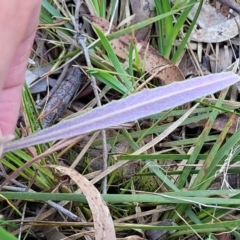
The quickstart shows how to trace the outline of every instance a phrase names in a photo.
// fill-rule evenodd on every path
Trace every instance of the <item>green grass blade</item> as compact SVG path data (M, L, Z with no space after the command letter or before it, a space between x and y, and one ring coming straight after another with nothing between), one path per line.
M133 139L137 137L140 138L141 136L146 134L147 131L149 135L150 134L154 134L163 132L166 129L171 126L171 123L169 123L161 126L157 126L149 130L150 129L145 130L141 130L134 132L130 133ZM183 126L193 122L197 122L203 119L205 119L209 117L209 114L203 114L198 116L189 118L184 121L180 126ZM187 144L195 144L198 142L198 138L194 138L192 139L187 139L179 141L175 141L171 143L171 146L181 146ZM206 141L213 141L218 138L216 137L218 136L208 136L206 139ZM102 144L101 141L97 140L91 145L93 146L97 146ZM115 138L111 138L111 137L107 139L108 143L113 143L115 140ZM117 138L116 142L124 140L124 137L120 135Z
M226 138L226 136L228 133L228 131L232 124L233 120L233 119L230 118L228 122L223 129L218 139L211 150L203 166L200 171L191 187L191 188L202 189L206 188L207 186L205 182L209 176L211 177L215 175L216 171L216 165L220 163L221 158L216 158L216 156L223 142ZM202 184L203 182L203 186Z
M166 36L170 35L173 29L173 18L171 15L164 18L164 24L165 34ZM162 8L164 13L170 12L172 11L171 7L171 3L170 0L164 0L166 1L162 1Z
M170 195L166 193L162 194L163 193L156 193L154 194L151 193L147 194L103 194L102 196L105 201L112 204L119 203L134 203L138 202L141 203L154 203L157 205L158 203L165 204L178 204L180 203L187 206L191 203L199 204L207 207L223 209L227 209L229 205L238 206L239 204L239 199L215 197L210 198L208 197L188 197L177 195ZM61 200L74 201L86 204L87 202L86 196L82 194L70 193L46 193L40 192L42 193L30 192L6 192L2 191L0 196L1 200L4 196L9 199L26 200L31 200L46 201L50 200L55 201L63 201ZM227 190L229 194L232 191ZM208 194L210 195L211 190ZM217 194L217 191L214 192Z
M219 112L216 110L214 108L207 123L202 133L199 137L199 139L198 143L195 148L193 153L192 153L191 157L188 162L190 164L194 164L196 161L196 159L205 142L206 137L209 135L211 128ZM186 167L184 170L184 171L179 180L178 187L179 189L183 188L189 175L189 171L191 170L191 167ZM229 89L226 89L222 91L218 101L216 104L218 106L222 105L222 103L227 93L227 90Z
M196 2L196 0L192 0L194 1L190 1L190 3L183 11L180 16L177 20L176 23L173 28L171 32L166 38L166 49L165 47L163 55L168 58L170 57L170 54L172 49L172 45L174 41L179 33L180 30L183 26L187 18L187 17L193 6Z
M50 13L51 17L59 17L57 18L63 19L63 17L59 11L55 8L46 0L42 0L42 6L46 11ZM48 15L42 15L43 14L41 10L41 15L40 17L43 19L47 20L49 24L50 23L53 23L53 18L52 19L48 17L46 16ZM67 23L63 25L68 29L73 29L72 25L70 23Z
M171 61L176 62L177 62L181 55L187 43L192 32L194 28L201 11L203 3L203 0L201 0L195 15L193 21L192 21L186 34L182 40L181 41L181 42L176 51L171 59Z
M188 161L188 164L194 164L196 161L197 157L199 154L205 142L206 138L209 134L212 126L218 114L218 111L214 109L213 110L208 121L205 126L204 130L203 131L199 137L199 140L191 156ZM180 189L184 187L186 182L189 177L190 172L192 168L190 167L185 167L183 171L183 172L179 178L178 188ZM221 93L219 98L216 104L218 106L222 104L224 100L227 93L228 89L224 89ZM183 214L186 209L186 206L179 204L176 209L176 210L180 215ZM169 218L174 219L178 219L178 215L175 213Z
M122 94L125 94L129 92L127 88L116 78L112 75L105 72L103 72L97 71L99 72L88 71L88 73L95 77L97 79L113 89Z
M131 82L127 76L126 78L127 73L126 72L123 68L121 63L120 62L118 58L114 52L108 40L105 36L101 31L101 30L95 27L94 28L94 29L99 38L100 38L101 42L105 49L108 54L108 56L110 59L110 60L114 66L116 70L116 72L120 74L120 76L119 76L126 87L131 92L134 90Z
M101 16L100 10L100 6L101 2L98 1L100 0L92 0L92 3L98 16Z
M0 228L0 235L2 239L9 240L17 240L17 238L16 238L11 234L5 230L1 227Z
M180 11L185 8L193 6L195 4L188 4L188 5L176 10L172 10L171 12L162 14L162 15L151 18L148 19L139 23L137 23L128 27L122 29L116 32L112 33L107 36L107 39L110 40L117 38L125 34L129 34L130 33L146 26L160 20L165 18L166 17L174 14Z
M106 0L101 0L99 3L99 9L100 17L105 18L106 18L106 11L107 13L106 8ZM113 8L115 4L115 1L111 1L111 5L113 5L112 8ZM113 12L113 9L111 9L111 12ZM112 4L113 2L114 4Z
M240 136L240 128L236 133L231 136L226 142L219 150L216 155L213 161L214 161L214 164L209 166L209 173L206 174L205 178L209 178L211 175L212 174L216 171L216 166L215 168L216 163L223 163L223 160L227 157L231 150L232 149L236 149L236 144L240 143L239 142ZM202 187L200 188L205 188L210 184L208 182L204 182ZM239 154L239 150L235 153L238 154Z
M133 59L134 55L133 57L134 49L134 44L132 39L131 39L129 47L128 62L128 69L130 76L133 76L134 75L133 68Z
M165 37L166 37L164 33L164 23L163 18L162 20L156 21L156 23L158 35L159 36L157 40L158 40L158 50L161 55L164 51L165 41L166 40ZM155 4L156 12L157 16L161 16L163 13L162 5L162 1L155 0Z

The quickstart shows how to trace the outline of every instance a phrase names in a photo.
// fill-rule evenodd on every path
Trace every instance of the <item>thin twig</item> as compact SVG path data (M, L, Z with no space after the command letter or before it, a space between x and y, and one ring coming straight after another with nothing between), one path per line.
M10 179L11 182L17 186L21 188L26 188L26 186L20 182L15 179ZM7 178L8 176L8 175L2 172L0 172L0 177Z
M107 169L108 152L107 148L106 131L104 130L101 131L102 136L103 148L103 171ZM88 48L86 47L85 40L81 37L79 37L78 42L81 46L85 57L86 62L88 67L91 68L92 66L89 55ZM99 97L97 84L94 76L90 75L91 83L95 97L97 102L97 106L100 107L101 105L100 97ZM103 179L102 184L103 194L106 194L107 192L107 177L106 175Z
M75 25L74 28L75 26L75 31L79 32L79 31L81 28L81 26L79 24L79 18L80 12L80 8L82 4L82 0L76 0L74 1L75 3L75 9L74 20L72 20ZM77 30L78 27L78 31Z
M20 223L20 227L19 231L18 240L21 240L21 236L23 231L23 223L24 225L23 221L25 217L27 203L25 202L24 204L22 216L21 220L22 220Z

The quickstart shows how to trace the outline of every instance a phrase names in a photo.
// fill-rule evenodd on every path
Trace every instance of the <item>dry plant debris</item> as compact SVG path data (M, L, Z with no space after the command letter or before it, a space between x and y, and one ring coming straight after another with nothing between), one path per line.
M87 200L89 205L92 212L94 224L95 235L95 239L98 240L106 239L107 240L112 240L116 238L114 227L111 215L108 208L106 204L102 198L99 192L94 186L92 183L87 180L84 176L80 174L75 170L60 166L54 166L50 165L49 167L53 168L60 171L60 172L69 176L78 186L86 197Z
M110 41L116 55L123 60L127 60L128 56L127 57L127 52L129 48L131 39L139 49L139 53L141 60L142 68L146 70L149 74L153 75L161 80L163 85L172 83L172 82L181 80L185 79L178 67L169 60L162 56L151 46L144 41L140 40L136 38L133 39L131 35L124 35L116 39ZM106 19L100 18L96 16L84 15L86 17L95 25L101 29L102 31L107 32L110 26L109 22ZM114 32L118 30L114 26L113 25L110 31Z
M16 220L19 228L7 227L14 235L25 233L27 240L43 238L44 240L76 238L85 239L159 240L168 238L169 233L172 239L203 239L214 234L215 239L231 239L239 237L239 227L225 226L211 233L206 230L214 225L238 218L238 211L208 208L194 203L187 209L179 204L156 204L152 202L138 202L137 196L146 191L153 193L182 193L194 190L221 189L221 176L214 176L211 183L205 189L194 185L194 181L203 170L209 170L214 163L217 171L224 163L216 161L212 156L214 147L219 147L216 156L220 159L225 153L221 147L226 145L237 136L239 125L239 115L237 111L240 107L239 100L240 86L236 85L231 88L225 99L220 99L223 94L210 96L192 108L190 103L179 109L158 116L140 120L127 125L106 130L108 162L109 166L103 172L103 149L102 138L91 134L47 145L36 146L34 150L26 149L2 156L0 168L2 191L27 191L34 193L33 189L37 192L63 192L79 194L84 193L89 204L65 201L60 202L44 201L45 204L34 202L35 210L39 204L40 212L29 213L29 206L24 211L23 202L12 200L13 204L2 200L2 212L8 221ZM97 102L93 92L97 93L102 105L124 96L99 81L93 90L87 66L79 45L79 36L88 39L91 46L96 36L91 26L97 26L106 36L128 26L145 21L156 15L154 0L128 0L118 1L117 7L110 5L115 1L102 1L107 4L101 15L94 6L94 1L63 1L55 0L52 7L63 16L58 19L54 13L50 18L55 17L56 22L47 24L43 21L37 33L31 57L39 66L35 70L45 69L45 73L35 78L33 82L32 95L42 109L44 126L51 126L65 116L81 114L96 106ZM129 34L125 34L109 42L123 67L128 74L129 49L132 41L138 50L141 69L147 74L145 79L133 68L133 75L135 91L145 88L153 88L159 85L164 85L198 76L227 71L233 71L239 75L240 33L240 5L234 0L204 1L195 27L179 60L176 64L158 52L156 25L152 23ZM38 113L27 116L30 108L34 113L34 104L29 99L22 109L18 133L19 137L39 130L42 126L38 122ZM107 192L121 194L131 193L137 201L106 205L100 193L102 189L99 181L108 176ZM111 75L113 67L101 45L88 49L92 63L97 70L102 69ZM158 155L167 153L187 156L179 159L175 155L170 159L158 159L141 161L117 160L120 154L138 155ZM183 39L190 22L194 20L200 3L193 6L172 47L172 53L176 50ZM237 160L230 156L229 169L230 175L228 182L236 182L236 187L240 189ZM164 230L145 230L148 225L172 228L179 227L177 231ZM56 80L60 79L59 87L54 94L49 94L49 88ZM0 157L4 145L10 138L0 137ZM216 191L214 196L231 200L231 194L220 195ZM191 167L191 171L183 185L180 181L182 177ZM229 154L238 150L236 139ZM173 15L172 24L178 20L181 12ZM50 167L64 174L54 173L42 165ZM38 88L36 83L42 79L46 82ZM206 224L199 231L199 221ZM193 157L199 146L199 151L194 161ZM176 1L169 1L169 5L173 6ZM218 138L223 131L224 139ZM138 83L138 78L142 78L143 82ZM180 226L186 226L185 230L181 230ZM46 98L50 101L44 106ZM46 0L43 4L52 4ZM50 76L50 84L46 83ZM25 105L31 105L28 110ZM29 231L33 236L27 236ZM219 112L213 116L215 110ZM62 214L55 214L56 210ZM117 79L121 78L114 73Z

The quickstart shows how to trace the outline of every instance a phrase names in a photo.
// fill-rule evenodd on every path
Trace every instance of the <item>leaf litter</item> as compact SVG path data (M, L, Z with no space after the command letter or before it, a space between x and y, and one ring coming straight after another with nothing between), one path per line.
M228 70L230 63L234 61L235 55L239 55L236 45L239 45L239 41L238 37L239 31L236 23L233 17L228 16L229 12L223 14L223 6L221 5L219 9L210 5L211 4L204 3L201 13L197 22L197 28L193 33L187 49L189 55L187 55L192 60L188 69L193 69L193 71L184 71L174 63L160 55L156 49L149 44L151 36L151 32L154 26L154 24L148 26L144 29L141 29L134 34L136 35L124 35L110 42L116 54L122 62L128 60L128 53L131 40L135 45L139 47L139 54L141 58L142 67L151 75L155 75L161 81L164 86L176 81L181 81L190 76L191 77L198 76L200 71L196 71L197 66L201 70L206 69L202 72L215 72L219 73L223 70ZM109 239L115 239L115 230L111 229L109 235L106 235L105 227L101 226L107 222L98 220L101 215L101 220L111 216L111 215L120 219L125 215L120 210L116 213L120 215L115 215L112 208L109 209L102 200L98 190L91 184L87 181L85 177L74 170L65 167L57 166L55 168L69 175L77 184L79 188L84 188L84 194L89 197L91 205L90 208L93 207L92 213L93 215L95 227L96 239L108 239L104 236L109 236ZM208 116L203 120L199 120L186 124L182 127L176 130L163 141L166 143L171 143L172 139L178 140L184 138L184 134L191 140L190 136L195 129L200 130L206 126ZM135 14L132 23L141 21L152 15L152 5L149 7L148 3L153 3L154 1L139 1L139 8L132 9L132 13ZM83 14L84 16L90 20L92 24L98 26L103 32L107 32L110 26L109 21L110 20L106 15L105 19L97 16L97 10L89 2L85 5L91 7L90 12L96 14L95 16ZM212 131L221 132L224 128L230 117L230 114L220 113L216 119L212 127ZM175 151L184 153L191 149L181 145L174 149L170 147L164 147L160 149L156 146L153 152L159 150L171 152ZM131 138L127 138L127 134L120 130L119 135L123 140L123 136L125 136L124 140L128 139L127 149L123 150L126 152L133 152L135 142L133 142ZM234 122L229 129L229 133L234 135L239 127L239 117L236 116L233 121ZM130 135L135 132L142 131L144 122L141 119L132 130L127 130ZM232 111L235 109L233 105L237 100L237 95L231 94L231 101L227 102L225 106L229 107ZM129 236L118 239L150 239L147 235L140 237L127 233ZM119 178L109 185L112 191L112 188L116 189L118 188L111 187L115 185L125 186L120 179L126 180L126 178ZM69 144L64 144L55 150L60 151L63 147L63 152L67 149L67 145L71 146L74 142L74 140L69 140ZM112 133L115 141L121 143L116 136L116 130L107 131L110 137ZM189 19L193 19L197 8L196 4L193 9L189 14ZM132 186L141 189L141 185L136 186L135 176L131 176ZM99 114L104 114L113 110L108 108L99 110ZM99 172L94 179L94 184L102 178L102 174ZM147 224L152 223L150 219L154 219L153 216L146 218L141 218L141 220L145 220ZM162 185L158 186L161 191L168 191L164 182ZM3 144L14 149L15 141L7 145L4 138ZM119 118L120 122L113 122L113 125L125 121L120 114ZM86 132L90 131L87 122L90 117L85 118L86 124ZM146 90L144 95L137 95L141 98L146 97L150 90ZM61 137L67 137L79 134L70 132L69 135L63 136ZM114 32L118 31L117 27L112 26L111 31ZM140 143L144 145L147 141L145 136ZM69 167L69 155L63 164L67 164ZM97 122L92 130L99 130ZM164 164L168 166L165 162L159 163L159 167L164 167ZM119 103L120 108L124 101L120 100L115 106ZM105 95L105 99L104 101L109 100L109 95ZM102 127L110 126L110 122L104 122L107 124ZM95 195L99 197L97 201L93 200ZM145 209L139 206L139 209L145 213ZM189 50L189 46L197 46L194 48ZM188 134L189 129L193 129L190 135ZM150 178L141 178L146 179L152 184ZM138 216L136 216L133 221L138 221ZM150 103L148 109L155 105ZM118 168L113 163L112 167L116 169ZM59 131L59 129L53 127L54 131ZM30 135L28 146L32 140ZM150 134L146 136L151 139L152 135ZM239 17L237 16L235 18L239 23ZM64 124L58 126L66 126L69 122ZM41 141L45 142L44 137L45 132ZM123 165L120 163L116 163L119 167ZM111 168L110 166L107 173L111 172ZM114 154L114 146L112 143L112 149ZM178 100L181 99L181 95L178 95ZM113 100L112 94L109 101ZM125 15L121 13L123 20ZM166 123L160 123L163 127ZM130 111L129 116L134 114ZM155 121L149 122L154 125ZM113 227L111 218L110 225ZM188 94L184 93L183 98ZM101 153L98 153L98 154L101 159ZM182 54L186 56L186 51ZM161 106L166 103L161 102ZM66 134L70 130L66 129ZM194 144L190 152L194 149ZM5 146L5 151L9 150ZM64 8L60 11L65 12ZM85 64L82 61L81 66ZM170 123L171 124L173 120L171 118ZM157 135L162 132L156 132ZM59 155L64 156L62 152ZM126 9L129 7L125 4ZM87 237L86 233L85 238L91 239ZM234 45L232 47L230 41ZM231 66L233 70L235 66ZM160 96L163 92L159 92ZM179 101L179 105L183 102ZM197 118L197 114L193 116ZM38 136L38 132L37 134L32 136ZM75 151L73 147L71 151ZM131 211L135 211L133 207ZM218 45L219 42L223 45ZM158 129L157 124L155 129ZM129 1L122 1L127 3ZM133 4L134 0L130 2ZM216 76L223 76L220 74ZM19 144L17 148L21 147ZM126 221L126 223L132 223L127 221ZM117 22L115 18L115 24ZM152 233L151 231L146 233ZM126 121L131 121L127 119Z
M50 166L49 167L53 168L60 171L60 172L69 176L78 186L86 197L92 213L93 215L95 235L95 239L98 240L104 240L102 239L111 240L116 239L115 231L112 218L108 208L102 197L99 192L94 186L91 182L90 182L82 175L75 170L67 168L68 167L48 165Z
M149 45L145 41L139 40L136 38L133 39L131 35L124 35L116 39L111 40L110 43L116 55L123 60L127 60L128 56L127 53L128 49L129 51L130 41L133 40L135 44L140 46L139 54L142 60L142 66L149 74L153 75L157 78L163 82L163 85L169 84L175 81L179 81L185 79L181 72L176 65L169 60L159 54L156 49ZM87 18L95 25L101 29L102 31L107 32L110 26L109 22L105 19L95 16L87 15L83 15ZM118 31L113 25L111 31L113 32ZM164 69L161 68L165 66L170 66Z

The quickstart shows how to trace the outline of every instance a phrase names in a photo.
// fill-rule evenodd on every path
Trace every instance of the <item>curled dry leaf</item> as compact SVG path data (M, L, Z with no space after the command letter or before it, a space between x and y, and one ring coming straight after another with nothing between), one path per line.
M82 191L84 195L85 195L92 213L94 222L95 234L95 239L98 240L112 240L116 239L116 238L113 221L110 214L109 210L106 204L102 198L99 192L94 186L91 182L89 182L86 178L76 171L76 170L65 167L53 165L50 165L50 167L54 168L65 174L67 174L78 186Z
M114 50L116 55L120 58L124 60L128 59L127 53L129 49L130 41L132 40L140 47L139 54L142 61L142 65L148 73L152 75L156 75L156 77L162 81L163 85L171 83L175 81L179 81L185 79L179 68L172 62L159 54L156 49L152 47L145 42L137 39L128 34L126 34L116 39L110 41L111 45ZM107 32L109 28L109 22L105 19L90 15L83 15L87 18L97 27L101 29L103 32ZM117 32L117 27L112 27L111 32ZM169 66L165 68L165 66Z

